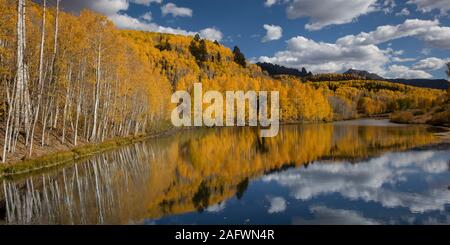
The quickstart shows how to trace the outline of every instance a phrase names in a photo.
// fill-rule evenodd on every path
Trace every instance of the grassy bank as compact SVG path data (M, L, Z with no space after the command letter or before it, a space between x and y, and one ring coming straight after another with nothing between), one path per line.
M165 128L164 130L156 131L148 135L133 136L121 138L117 138L98 143L88 144L65 151L50 153L40 157L29 159L15 163L0 164L0 179L8 176L19 175L50 168L56 167L63 164L81 160L94 155L116 149L125 146L140 142L169 133L174 129L172 128Z
M450 106L448 103L447 105L439 106L433 108L429 110L413 110L401 111L392 113L390 118L391 122L405 124L427 124L435 126L450 127Z

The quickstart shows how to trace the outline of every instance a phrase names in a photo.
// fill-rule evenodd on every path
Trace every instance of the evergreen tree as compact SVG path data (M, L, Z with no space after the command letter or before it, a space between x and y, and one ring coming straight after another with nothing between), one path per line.
M239 47L235 46L233 51L234 57L234 62L245 68L246 66L246 60L244 54L240 51Z
M197 33L194 37L194 41L197 42L199 42L201 39L200 35L198 34Z
M303 67L301 71L301 77L306 77L308 74L307 70Z
M165 50L171 51L172 49L172 48L169 42L169 41L168 37L165 42Z
M200 42L199 47L199 57L198 61L201 63L205 62L207 61L208 53L207 49L206 42L203 38Z
M221 52L217 52L217 57L216 58L219 63L222 62L222 57L220 53Z
M450 62L448 63L447 64L447 74L450 78ZM447 92L447 96L450 101L450 87L449 85ZM450 81L449 82L450 84Z
M168 50L166 51L170 51L172 50L171 46L169 42L169 38L166 38L164 39L163 35L160 35L159 42L160 43L156 45L156 49L157 48L161 51Z
M199 65L207 61L208 54L206 42L204 39L200 39L199 35L196 35L190 44L189 49L192 55L194 56L197 63Z

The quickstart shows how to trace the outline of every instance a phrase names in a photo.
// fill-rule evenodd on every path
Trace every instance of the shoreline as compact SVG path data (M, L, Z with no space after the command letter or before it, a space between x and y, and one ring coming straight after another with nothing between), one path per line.
M20 162L0 164L0 179L21 175L53 168L71 162L76 162L90 157L99 154L114 150L126 146L146 141L147 140L166 136L182 130L191 130L194 128L179 129L181 128L170 127L170 128L147 135L143 135L124 137L120 137L102 142L89 144L64 151L50 153L39 157L25 160ZM450 143L450 128L442 126L442 127L435 126L428 124L405 124L393 123L391 124L400 126L415 125L424 125L424 126L441 128L442 132L432 133L442 141L441 143ZM375 117L371 118L362 118L329 122L332 123L350 123L354 121L369 120L389 120L389 118L383 117ZM280 125L308 124L313 122L281 122Z
M450 128L444 127L442 128L445 128L446 132L436 133L434 134L439 138L445 143L450 143Z
M111 151L126 146L142 142L151 139L166 136L178 130L172 127L167 129L147 135L143 135L124 137L120 137L112 139L99 143L94 143L76 147L66 151L54 152L35 158L28 159L20 162L0 164L0 179L29 173L52 168L71 162L79 161L95 155Z

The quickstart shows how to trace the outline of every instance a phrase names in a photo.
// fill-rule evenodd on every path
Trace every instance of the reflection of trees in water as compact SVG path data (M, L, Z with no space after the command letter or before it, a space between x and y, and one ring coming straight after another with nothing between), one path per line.
M197 192L194 195L192 199L192 201L194 205L199 212L203 212L209 205L209 200L211 195L211 191L210 191L208 186L206 182L204 180L200 185Z
M255 142L256 140L256 148L257 152L262 153L267 153L269 151L268 147L266 143L266 138L256 137Z
M282 171L311 163L319 159L350 159L374 156L386 150L400 150L435 142L437 140L423 128L409 127L400 128L376 127L336 126L329 124L317 125L289 126L281 128L280 135L275 138L259 139L253 129L229 129L182 133L143 144L139 144L94 157L88 161L62 170L56 173L30 177L21 181L5 181L0 191L0 215L3 208L4 218L8 223L23 224L33 223L44 224L92 224L105 223L109 224L139 222L146 218L156 218L167 215L179 214L196 210L202 211L210 206L235 196L239 199L243 197L251 179L269 173Z
M291 163L286 163L278 167L273 168L268 170L264 172L264 175L268 175L269 174L283 172L293 168L295 168L299 165L294 162L289 162ZM305 167L306 167L311 163L307 162L302 165Z
M236 196L239 200L242 199L248 187L249 183L249 179L247 178L246 178L238 184L236 190L237 188L236 195Z
M159 205L163 214L168 214L172 213L172 209L175 204L175 201L173 200L163 200Z
M129 207L126 198L133 198L130 194L130 189L139 189L146 184L149 172L148 165L140 164L143 154L147 157L151 157L151 149L143 148L141 144L134 147L121 149L113 153L97 156L83 164L77 164L70 168L62 169L62 173L57 177L45 174L39 177L31 177L18 183L8 182L3 181L4 204L6 208L5 220L9 223L20 224L36 223L41 224L98 224L116 222L122 217L118 216L117 210L125 210ZM121 159L114 162L110 159ZM135 154L138 149L141 154Z

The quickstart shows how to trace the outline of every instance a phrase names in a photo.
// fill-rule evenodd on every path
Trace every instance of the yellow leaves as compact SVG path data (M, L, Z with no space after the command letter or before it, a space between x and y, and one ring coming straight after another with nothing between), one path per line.
M285 81L285 85L278 88L280 92L282 113L282 120L287 121L328 121L332 119L332 111L322 89L316 89L311 85L302 83L294 80L295 81Z
M430 108L434 105L439 104L443 95L443 91L438 90L413 87L382 81L350 80L348 81L340 81L318 82L311 83L314 87L324 89L329 101L333 108L335 119L346 119L355 118L358 112L363 116L369 116L373 115L393 112L397 110L410 109L425 109Z
M103 92L102 96L116 96L112 99L121 103L107 112L116 115L125 115L137 106L144 108L146 115L152 118L167 119L168 112L172 106L170 102L171 93L175 90L190 90L195 82L202 82L205 90L232 91L242 90L267 91L280 91L281 115L283 121L328 121L337 118L357 117L357 108L364 114L369 115L388 112L404 108L430 108L445 94L435 90L420 89L379 81L348 80L356 78L346 75L326 74L311 78L323 82L303 83L294 77L282 76L276 80L266 75L257 65L249 64L245 69L233 61L233 52L227 47L205 40L202 46L202 62L198 62L189 48L194 37L126 30L118 30L108 18L90 11L82 11L78 17L68 13L60 12L60 36L58 40L59 50L57 54L55 74L63 92L74 80L86 87L86 93L90 95L97 80L98 61L99 55L101 62L100 83L102 89L113 89L114 93ZM0 40L8 43L0 46L0 54L8 62L13 62L14 26L10 19L15 18L15 7L11 1L0 0L0 6L7 6L0 17ZM42 10L39 6L31 3L28 19L28 59L34 61L38 60ZM47 14L45 54L44 63L50 64L53 48L53 39L55 15L55 9L50 7ZM14 63L7 65L3 59L0 74L13 74ZM30 76L36 78L37 62L30 62ZM68 78L66 74L74 66L72 77ZM88 104L92 99L87 95ZM75 77L82 77L79 82Z
M373 115L382 113L382 106L380 101L373 100L372 98L367 97L363 97L360 101L358 107L360 111L367 115Z
M365 158L379 154L382 149L392 149L401 150L409 147L432 143L436 141L435 137L423 128L381 127L357 127L353 126L337 127L330 124L309 124L305 125L291 125L283 128L278 137L260 141L255 131L249 128L239 129L226 128L222 130L207 129L194 132L187 138L177 135L168 139L162 147L160 142L150 145L165 154L156 154L156 159L150 160L152 167L149 192L145 196L153 196L152 200L159 200L150 202L148 211L156 216L166 214L161 206L162 200L173 203L170 212L181 211L185 212L196 209L191 200L204 179L208 180L207 185L211 191L210 200L224 200L236 192L235 187L244 179L250 179L263 173L285 167L288 162L297 167L302 166L319 159L332 159Z

